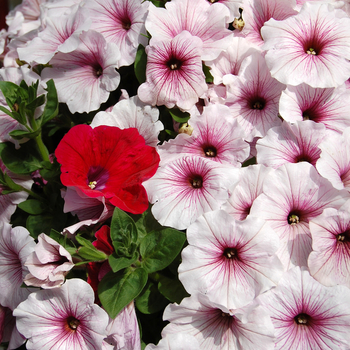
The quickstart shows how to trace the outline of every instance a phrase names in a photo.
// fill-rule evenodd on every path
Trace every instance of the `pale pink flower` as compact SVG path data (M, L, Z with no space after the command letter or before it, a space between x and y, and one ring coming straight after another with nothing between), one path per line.
M170 334L166 336L160 340L157 346L153 344L148 344L144 350L189 350L187 349L196 350L200 350L198 342L194 336L184 333L186 334L178 333Z
M74 215L77 215L80 221L78 223L68 227L64 229L65 232L69 232L71 234L75 233L79 228L85 225L88 226L104 221L113 215L114 206L107 202L104 196L97 197L93 198L89 197L85 194L79 189L75 187L67 187L67 190L62 192L62 195L65 201L64 208L64 213L70 212Z
M89 0L84 3L83 11L87 10L84 14L87 18L91 18L92 22L91 29L95 30L103 35L107 42L115 43L118 47L121 53L119 62L119 66L131 65L135 60L137 49L140 43L145 47L147 44L145 25L145 20L148 12L149 2L138 0Z
M201 350L272 350L274 347L274 331L272 323L268 315L260 306L252 305L239 309L231 310L212 302L204 295L199 294L183 299L180 305L175 304L171 304L165 309L163 318L171 322L162 330L162 336L167 337L172 334L188 334L193 336L197 339Z
M340 189L344 188L350 192L350 128L347 128L342 135L331 135L320 144L320 149L322 150L320 158L316 163L316 167L319 173L330 181L335 188Z
M109 111L101 111L97 113L90 124L92 128L102 125L115 126L121 129L130 128L137 128L138 132L145 140L146 145L156 147L159 141L158 138L159 132L165 128L159 119L159 110L144 103L136 96L133 97L124 99L120 101Z
M270 173L265 179L263 186L263 192L253 203L250 213L252 216L256 216L268 221L280 238L280 246L277 253L286 270L293 266L307 266L307 259L309 254L312 250L311 245L312 240L309 228L309 221L322 213L324 209L331 207L339 209L350 196L347 191L339 191L333 188L329 181L321 177L313 166L307 162L295 163L297 164L287 163Z
M16 327L16 319L12 314L12 310L8 308L4 308L5 312L5 317L4 321L3 334L2 342L6 343L7 341L8 343L7 349L9 350L13 350L17 349L23 344L26 342L26 338L21 335L18 331Z
M328 208L319 216L310 221L310 230L312 237L312 246L313 250L310 255L308 261L308 265L310 270L310 274L318 281L326 286L331 286L341 284L350 288L350 203L348 200L338 211L332 208Z
M109 96L110 92L115 90L118 86L120 81L120 75L116 70L120 53L116 45L111 43L107 43L101 34L90 30L80 35L81 44L75 51L68 53L57 53L50 62L51 68L45 68L42 72L42 80L54 79L57 90L59 101L67 103L68 107L72 113L79 112L89 112L98 109L102 102L106 102Z
M272 78L264 59L261 54L257 53L246 58L242 63L239 77L233 76L228 76L224 82L227 86L229 93L226 103L230 108L232 116L236 118L246 134L246 140L250 141L255 137L260 137L265 136L268 129L274 126L280 125L281 121L278 117L278 103L281 93L285 86Z
M270 19L260 30L265 43L263 49L267 50L266 61L273 77L285 84L296 85L305 83L315 88L337 87L344 83L350 76L350 48L348 44L350 39L350 19L344 11L335 8L330 4L320 2L314 3L306 2L298 14L281 21Z
M13 314L17 319L16 323L18 330L28 339L26 346L28 350L42 349L61 350L90 350L101 349L103 340L106 335L106 329L108 322L108 315L104 310L94 303L94 292L88 283L80 279L70 279L59 288L55 288L47 290L41 290L30 294L27 300L23 302L15 309Z
M173 227L179 229L185 229L201 215L206 212L217 209L228 199L228 187L238 180L238 169L231 166L227 166L196 156L179 158L158 168L157 173L150 179L143 183L148 195L149 201L153 204L152 208L152 212L155 218L163 225Z
M327 129L342 133L346 127L350 127L350 121L348 103L350 96L350 91L343 88L314 89L306 84L302 84L295 87L289 86L282 93L279 106L279 112L283 119L291 123L295 123L296 121L311 120L315 122L324 124Z
M338 286L327 288L312 278L306 268L295 267L286 273L277 287L265 293L258 298L259 301L270 315L275 328L276 341L275 350L313 350L317 349L321 350L340 349L344 350L349 348L350 336L348 329L350 322L350 290L343 286Z
M240 179L234 186L230 188L230 196L227 202L226 202L220 207L231 215L235 220L245 220L250 213L251 207L255 199L262 193L263 189L263 183L265 179L268 175L271 170L272 169L260 164L256 164L248 167L242 168L239 173Z
M216 104L212 104L204 107L202 115L198 116L193 116L188 122L193 129L192 135L188 135L184 133L178 134L176 138L169 141L158 147L159 154L163 163L188 155L189 156L194 155L199 156L221 163L231 164L236 167L240 167L242 162L249 156L249 146L243 139L243 132L236 120L232 120L230 114L230 110L227 106Z
M278 21L281 21L298 13L292 8L296 1L294 0L242 0L242 5L243 11L242 16L245 23L244 27L241 32L235 31L235 36L241 36L245 38L255 45L261 46L264 42L260 32L265 23L272 18Z
M75 7L70 13L59 16L45 18L45 28L31 41L24 47L17 48L18 54L20 59L29 63L36 62L34 63L45 64L49 62L56 52L62 52L66 53L74 51L80 44L79 36L83 30L89 30L90 22L85 20L77 9L79 7Z
M141 344L139 327L134 305L133 301L128 305L117 315L115 319L110 319L107 328L107 337L105 341L110 344L113 345L115 350L141 350Z
M226 28L229 18L229 11L227 7L221 4L217 3L210 5L207 0L173 0L165 4L165 9L156 7L150 3L149 12L146 21L146 28L152 37L150 44L153 45L153 41L166 40L170 40L174 38L184 30L201 39L203 46L203 50L201 53L202 60L213 60L224 50L228 47L232 39L232 32Z
M241 65L244 59L254 53L260 50L245 39L240 37L234 37L229 47L218 56L215 60L211 61L205 61L206 65L211 68L210 72L214 79L214 84L218 85L225 82L226 75L238 75L240 70Z
M274 231L262 220L250 217L243 221L236 221L227 213L221 210L217 210L202 214L187 230L187 238L189 245L182 250L182 262L178 268L179 278L188 293L193 294L197 292L207 295L209 299L215 303L224 305L227 309L235 309L245 306L260 294L277 285L282 273L282 265L274 253L278 250L279 240Z
M151 45L146 47L147 58L146 77L146 82L140 85L138 89L138 96L143 102L153 105L164 105L168 108L172 108L176 105L180 108L187 110L193 106L204 93L208 89L202 69L202 62L200 57L201 47L201 42L199 38L191 36L190 32L184 31L172 39L163 41L153 41Z
M281 126L272 128L269 130L264 138L258 140L256 145L257 153L257 162L271 167L276 168L285 163L296 163L305 161L315 166L317 161L320 157L321 151L319 147L320 143L325 139L327 135L325 126L322 124L318 124L312 121L300 121L292 125L284 121Z
M26 260L25 265L29 269L29 274L25 277L24 282L26 285L40 287L46 289L58 287L64 283L66 274L74 267L71 255L64 247L48 236L43 233L38 236L38 243L35 248L35 251L30 254Z
M238 16L239 12L239 8L241 7L242 3L242 1L240 0L206 0L210 3L208 4L221 3L227 7L230 11L230 15L229 22L231 23L234 19L234 18Z
M28 272L28 270L24 265L27 258L34 249L35 245L35 241L29 234L26 228L18 226L13 228L8 223L0 223L0 271L0 305L8 307L13 310L21 302L26 299L30 293L30 289L26 288L21 288L24 278Z

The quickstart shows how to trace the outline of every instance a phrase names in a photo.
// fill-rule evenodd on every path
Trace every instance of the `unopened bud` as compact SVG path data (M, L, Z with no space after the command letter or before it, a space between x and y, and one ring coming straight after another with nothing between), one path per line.
M241 8L239 8L240 16L239 18L235 18L232 24L232 26L236 29L240 31L244 28L245 24L244 19L243 21L242 15L243 9Z

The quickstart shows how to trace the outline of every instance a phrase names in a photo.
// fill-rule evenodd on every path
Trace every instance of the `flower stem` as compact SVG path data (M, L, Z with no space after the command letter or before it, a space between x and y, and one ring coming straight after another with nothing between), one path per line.
M49 153L46 147L43 142L41 136L41 132L35 139L37 145L43 160L46 161L50 161L49 154Z

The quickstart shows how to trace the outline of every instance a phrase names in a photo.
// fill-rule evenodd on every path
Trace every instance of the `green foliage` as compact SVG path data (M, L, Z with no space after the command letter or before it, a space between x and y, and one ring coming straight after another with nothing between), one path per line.
M38 215L43 213L47 208L47 203L34 199L30 199L23 202L19 203L18 207L24 211L30 214L34 215Z
M213 83L214 79L210 72L210 68L205 65L204 66L204 62L202 68L205 75L206 81L206 83Z
M107 255L103 252L98 250L90 241L90 240L86 239L79 235L75 237L78 243L82 245L83 246L78 249L78 254L84 259L88 260L89 261L103 261L107 259Z
M145 82L146 80L146 73L147 57L144 46L140 44L138 48L135 60L134 67L135 74L139 83L141 84Z
M174 109L169 109L169 112L172 117L176 122L183 123L187 122L190 118L190 114L187 112L182 112L180 109L176 108L172 108Z
M100 283L98 289L99 298L104 308L111 318L115 318L121 310L140 294L147 282L147 272L142 268L127 268L116 273L110 272L106 274Z

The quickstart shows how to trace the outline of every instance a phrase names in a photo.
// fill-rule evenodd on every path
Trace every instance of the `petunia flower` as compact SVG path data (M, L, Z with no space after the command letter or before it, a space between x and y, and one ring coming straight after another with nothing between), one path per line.
M119 66L131 65L135 60L137 49L140 43L145 47L147 43L145 24L145 20L148 13L149 2L138 0L89 0L84 3L83 9L84 17L91 18L92 23L91 28L103 35L107 42L113 43L117 45L121 53L119 62Z
M251 142L254 137L260 137L265 136L269 128L282 124L278 116L278 103L281 93L285 86L276 80L272 78L264 59L260 53L255 53L246 58L242 63L239 76L226 76L224 82L228 90L228 96L226 103L230 108L232 116L238 120L246 135L246 140Z
M92 288L84 281L80 279L70 279L59 288L55 288L48 290L41 290L30 294L27 300L18 305L13 314L17 319L16 324L18 329L28 340L26 346L28 350L42 349L61 350L90 350L101 349L103 339L106 335L106 329L108 322L108 315L104 310L94 303L94 294Z
M340 189L344 188L350 192L350 127L344 130L343 135L331 135L320 144L320 148L322 151L319 159L316 164L316 168L321 175L329 180L335 188Z
M190 156L194 155L203 157L210 160L225 164L230 164L236 167L240 167L242 162L248 157L249 151L249 146L243 139L243 132L237 121L230 116L230 109L226 106L218 104L211 104L203 108L203 113L199 116L194 116L188 121L193 129L191 136L184 133L178 134L176 138L172 139L158 147L162 163L168 162L186 155Z
M287 270L293 266L307 266L307 260L308 256L312 250L311 247L312 240L309 228L309 221L321 214L324 209L332 207L338 209L342 206L349 197L349 193L345 190L339 191L332 186L329 181L321 177L313 166L306 162L295 163L297 164L287 163L270 173L265 179L263 186L263 192L253 203L250 213L249 214L267 220L280 238L280 246L277 253L285 268Z
M142 102L137 96L132 96L134 97L124 99L120 101L109 111L101 111L97 113L90 124L93 128L100 125L116 126L122 129L127 128L136 128L140 134L145 139L146 145L156 147L159 142L158 137L160 131L164 129L163 123L159 120L159 111L156 107L152 107Z
M261 30L261 34L265 42L263 49L267 51L265 58L272 76L283 83L295 86L304 83L316 88L337 87L344 83L350 77L350 48L348 44L350 39L350 19L344 11L334 8L331 4L319 2L313 3L306 2L298 14L281 21L271 19L265 23Z
M323 89L319 88L313 88L304 83L295 87L293 86L288 86L287 89L282 92L279 105L279 112L283 119L291 123L295 123L297 121L304 121L311 120L317 123L321 123L325 125L327 129L342 133L346 127L350 127L350 119L348 113L348 101L350 98L350 91L343 88L344 87Z
M348 349L350 340L350 336L348 330L348 326L350 322L350 290L343 286L338 286L327 288L312 278L306 268L295 267L286 273L277 287L265 293L258 298L260 304L262 304L270 315L275 328L276 341L275 350L282 350L287 349L292 350L311 350Z
M61 180L64 185L70 187L75 187L87 196L93 198L105 197L108 202L115 206L132 213L141 213L147 209L148 205L147 193L141 183L153 176L157 169L159 161L159 157L155 149L146 145L143 137L133 128L122 130L116 127L100 126L95 128L85 125L76 125L62 139L55 152L58 162L62 164L61 171Z
M180 305L174 304L168 305L164 312L163 318L171 322L162 331L163 338L172 334L176 334L180 333L194 336L198 342L201 350L270 350L274 349L274 331L272 323L267 313L262 307L251 304L244 308L233 310L229 310L221 305L211 302L205 295L197 294L187 298L183 299Z
M198 342L194 336L184 333L186 334L178 333L170 334L166 336L160 340L157 346L153 344L148 344L144 350L189 350L187 349L196 350L200 350Z
M179 229L185 229L201 215L206 212L219 209L220 205L224 203L228 197L228 188L238 180L238 169L231 166L224 165L196 156L179 158L160 167L154 177L144 183L151 203L153 203L152 212L155 218L163 225L173 227Z
M7 223L0 223L0 291L0 305L8 307L13 310L21 302L27 298L31 290L28 288L21 288L24 278L28 274L28 270L24 264L29 255L34 251L35 243L34 239L29 234L26 228L18 226L13 228Z
M146 47L147 60L146 75L146 82L140 85L138 89L138 95L141 101L151 105L164 105L168 108L173 108L175 105L182 109L189 110L207 90L207 86L204 74L202 70L201 51L202 44L199 38L192 36L188 31L183 31L171 40L157 41L153 41L152 44Z
M223 51L227 48L232 39L232 32L226 28L229 20L229 11L227 7L220 3L211 4L206 0L173 0L165 4L165 8L156 7L151 3L149 7L149 13L146 20L146 28L152 37L150 44L154 46L154 41L172 40L183 31L187 31L192 35L198 37L202 43L203 50L200 53L202 60L214 60Z
M58 287L64 283L66 275L74 266L70 253L62 246L57 242L43 233L38 236L38 243L34 249L35 249L28 257L24 265L29 269L29 274L24 279L24 283L29 286L34 286L46 289Z
M319 159L321 152L319 146L323 140L325 140L327 135L325 126L311 121L299 121L292 125L284 121L281 126L272 128L268 131L266 136L258 140L256 145L257 153L257 162L271 167L276 168L285 163L297 163L302 161L306 161L315 166L318 159Z
M263 182L272 169L260 164L242 168L239 173L240 177L240 180L230 188L230 196L226 202L220 207L232 216L236 220L245 220L250 213L251 207L254 201L263 191Z
M282 265L275 254L278 248L279 242L278 238L274 231L262 220L250 217L240 222L236 221L227 213L221 210L217 210L202 214L187 230L187 238L189 245L182 250L182 261L178 270L180 280L188 293L193 294L197 292L205 294L214 303L221 304L228 309L237 309L250 303L255 297L269 289L276 286L282 274Z
M72 113L79 112L79 113L88 112L98 109L102 103L107 101L111 91L113 91L118 87L120 80L120 75L116 70L120 56L120 52L117 46L112 43L107 43L102 34L91 30L82 33L79 37L81 42L77 49L69 53L58 52L50 61L50 68L45 68L42 72L42 80L54 79L59 101L66 103L69 109Z
M338 211L332 208L328 208L319 216L310 221L310 230L312 237L312 246L313 250L310 254L308 261L308 265L310 270L310 274L319 282L326 286L331 286L341 284L350 288L350 203L348 200Z

